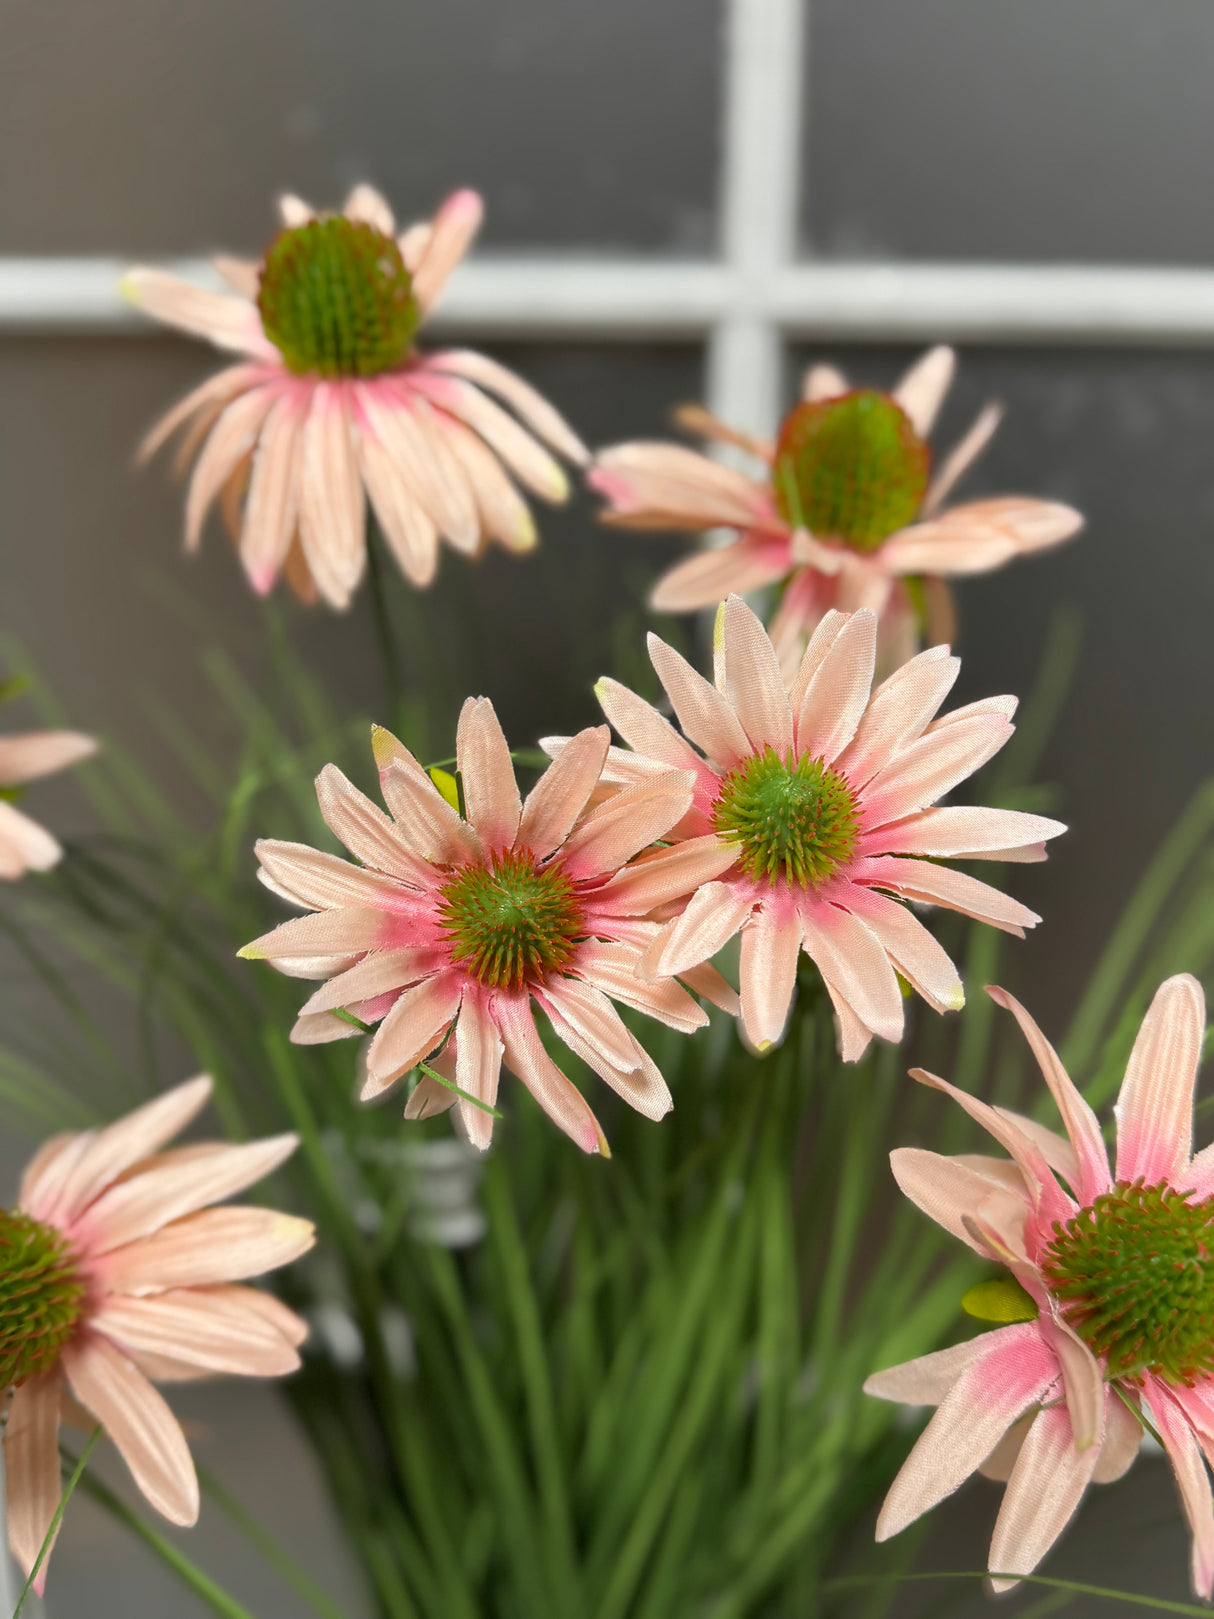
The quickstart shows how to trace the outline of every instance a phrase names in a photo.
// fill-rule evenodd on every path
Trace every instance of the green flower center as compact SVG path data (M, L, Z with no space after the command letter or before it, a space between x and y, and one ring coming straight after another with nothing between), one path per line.
M874 390L856 390L833 399L799 404L784 421L777 445L773 475L775 500L780 513L792 527L803 528L820 537L836 539L863 553L874 549L893 532L916 519L927 488L930 469L930 449L892 397Z
M452 958L484 985L516 991L528 983L541 983L569 963L578 940L585 936L585 922L573 885L559 870L538 868L529 854L504 853L496 857L492 868L470 867L459 869L442 888L440 915L452 945Z
M0 1389L16 1385L49 1369L69 1340L80 1317L86 1286L79 1276L62 1232L17 1210L0 1212Z
M419 320L411 279L396 242L365 223L332 215L280 233L270 246L262 269L258 305L265 334L278 347L288 368L295 373L334 377L375 375L399 364L407 353Z
M771 747L742 763L723 779L722 790L713 810L713 826L718 835L739 845L739 863L754 880L783 878L800 886L818 886L853 857L859 835L858 804L845 778L821 761L804 754L795 760L790 752L783 761Z
M1097 1356L1105 1357L1110 1377L1131 1377L1148 1371L1175 1385L1189 1385L1214 1370L1214 1198L1196 1203L1166 1184L1150 1185L1120 1182L1063 1225L1055 1222L1053 1239L1041 1258L1041 1268L1070 1325Z

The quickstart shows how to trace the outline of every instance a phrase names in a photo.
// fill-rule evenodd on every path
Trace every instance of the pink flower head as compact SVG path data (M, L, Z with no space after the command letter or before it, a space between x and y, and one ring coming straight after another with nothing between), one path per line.
M96 753L97 743L90 737L76 732L35 732L0 739L0 789L12 789L70 766ZM57 840L39 824L9 802L0 799L0 879L16 880L30 870L43 871L57 865L64 852Z
M521 802L507 745L489 700L469 698L460 716L456 752L466 819L401 743L380 727L372 732L387 816L332 765L316 779L321 815L360 865L296 844L263 839L257 846L262 881L285 898L316 913L286 922L239 953L296 975L327 980L304 1006L291 1038L304 1044L339 1039L359 1032L338 1010L378 1028L367 1049L364 1100L376 1096L425 1060L440 1078L424 1072L406 1107L406 1117L424 1118L456 1103L471 1141L488 1146L502 1060L525 1083L552 1119L588 1152L607 1150L601 1129L581 1093L544 1051L531 1006L539 1006L562 1041L632 1106L655 1120L671 1108L670 1094L656 1065L621 1021L613 999L689 1033L707 1023L705 1012L679 984L642 982L635 972L643 949L658 931L648 914L730 863L711 838L673 849L651 849L689 810L695 780L688 771L663 770L591 808L609 747L607 726L581 731ZM687 974L692 987L732 1011L737 1001L718 973Z
M22 1285L0 1288L0 1388L12 1391L4 1434L9 1544L27 1576L35 1562L59 1502L62 1487L58 1443L61 1415L80 1423L80 1407L106 1429L147 1501L173 1523L187 1526L198 1519L199 1493L193 1464L180 1425L150 1380L180 1381L216 1373L277 1377L296 1369L306 1326L270 1294L236 1284L296 1259L314 1243L312 1223L260 1207L211 1207L273 1172L298 1145L294 1134L236 1145L212 1143L162 1149L207 1104L212 1082L204 1076L181 1085L102 1130L59 1135L46 1142L25 1171L16 1208L0 1214L0 1248L5 1278L21 1277ZM47 1573L44 1559L36 1586L40 1594Z
M463 350L421 355L413 340L479 228L483 203L471 190L453 193L430 222L414 224L399 235L387 202L369 186L359 185L338 214L318 215L294 196L280 200L283 228L259 263L220 258L215 266L233 290L226 293L195 286L157 269L134 269L124 278L125 293L151 316L241 355L240 362L210 378L171 410L146 439L140 455L149 456L178 428L187 427L181 459L196 458L186 503L186 548L197 547L206 513L217 497L225 507L250 584L264 595L281 573L300 597L346 608L365 568L365 497L405 576L420 588L435 577L440 538L465 555L477 555L489 539L521 553L536 545L535 523L515 481L549 501L562 502L569 492L566 475L544 444L580 465L588 453L556 411L521 378L484 356Z
M661 770L688 771L696 785L691 809L670 835L733 852L732 864L671 913L645 954L642 968L660 977L683 974L708 960L741 931L741 1013L748 1036L760 1049L780 1038L790 1009L802 949L815 962L835 1006L843 1059L858 1060L873 1034L895 1042L903 1031L901 976L938 1012L964 1005L962 984L951 960L902 899L933 902L1019 935L1040 919L1024 906L974 878L935 863L936 858L1022 860L1044 859L1043 843L1065 829L1058 822L1013 810L930 806L993 756L1011 737L1015 698L989 698L934 720L960 668L944 646L920 653L871 693L878 621L868 609L849 615L832 611L821 621L792 680L785 682L772 641L742 598L732 595L718 612L714 685L651 633L649 653L684 734L632 691L607 678L595 689L607 717L632 751L613 749L605 774L634 791ZM542 744L559 757L569 744L552 737Z
M890 1490L877 1523L878 1540L894 1535L979 1470L1007 1484L988 1561L999 1590L1033 1571L1072 1516L1089 1482L1111 1482L1129 1469L1148 1419L1170 1458L1192 1534L1192 1577L1195 1590L1207 1602L1214 1593L1214 1514L1206 1462L1214 1462L1214 1146L1192 1156L1193 1095L1205 1028L1204 995L1195 978L1181 974L1162 983L1141 1026L1120 1091L1115 1172L1111 1170L1099 1123L1031 1017L1006 991L990 989L993 999L1016 1015L1059 1109L1066 1139L1027 1118L988 1105L919 1070L912 1076L952 1096L1008 1152L1010 1158L950 1158L914 1148L893 1152L893 1172L906 1195L947 1230L1011 1274L1004 1288L1024 1306L998 1312L1015 1323L870 1377L865 1390L883 1399L938 1407Z
M687 611L715 605L723 596L784 582L784 594L771 622L771 634L786 673L794 673L811 632L827 611L869 608L880 617L879 667L891 670L917 650L925 630L930 643L953 640L953 610L945 578L991 571L1015 557L1055 545L1079 530L1082 517L1066 505L1022 497L988 499L943 510L945 500L993 435L1001 412L989 404L933 475L927 438L954 373L954 353L943 346L924 354L890 394L850 386L832 366L814 366L805 375L803 398L785 418L775 445L748 439L694 406L679 413L685 426L744 450L764 467L757 479L674 444L639 442L616 445L597 454L587 480L611 502L606 521L627 527L678 529L731 528L740 534L731 545L699 551L663 576L651 600L658 611Z

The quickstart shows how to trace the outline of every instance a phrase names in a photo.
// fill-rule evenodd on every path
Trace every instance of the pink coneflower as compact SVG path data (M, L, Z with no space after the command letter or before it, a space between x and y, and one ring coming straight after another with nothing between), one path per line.
M465 349L421 355L413 339L478 230L483 204L471 190L453 193L430 222L412 225L397 237L391 209L379 194L364 184L351 192L342 213L318 215L294 196L281 199L282 228L260 263L216 259L232 292L206 290L154 269L132 269L123 282L127 295L153 317L243 356L177 404L147 438L140 454L149 456L178 428L187 427L181 459L197 455L186 503L186 546L195 549L211 503L222 500L248 577L257 593L269 592L281 571L299 596L344 609L361 579L365 563L365 497L407 579L422 588L435 576L440 538L465 555L476 555L490 539L521 553L537 543L532 515L514 480L551 502L568 495L567 477L544 444L578 464L588 458L583 446L555 410L514 372Z
M379 1024L367 1050L364 1100L376 1096L428 1059L405 1116L426 1117L457 1102L469 1137L480 1148L488 1146L502 1060L525 1083L554 1121L588 1152L607 1150L600 1126L578 1089L545 1053L531 1007L540 1007L563 1042L632 1106L655 1120L672 1106L668 1089L655 1064L619 1018L613 999L690 1033L708 1021L700 1006L675 982L644 983L635 974L640 955L657 930L646 914L720 872L732 858L709 837L671 849L650 849L690 809L694 780L686 771L662 771L588 810L609 750L607 726L581 731L521 802L509 751L489 700L468 699L460 716L456 750L466 818L442 794L405 746L377 727L372 741L390 817L354 788L334 765L325 766L316 783L325 823L362 865L297 844L263 839L257 846L263 881L282 896L318 913L286 922L239 953L296 975L328 979L304 1006L291 1038L306 1044L354 1035L360 1025ZM694 989L734 1011L737 998L712 970L687 976Z
M1011 1158L949 1158L914 1148L892 1154L894 1173L905 1194L944 1228L1009 1272L997 1318L1015 1323L873 1376L865 1389L883 1399L938 1407L890 1490L878 1521L877 1537L886 1540L945 1497L977 1469L1007 1484L988 1560L999 1590L1033 1571L1072 1516L1089 1482L1112 1482L1130 1467L1148 1422L1169 1456L1192 1533L1192 1585L1205 1601L1214 1594L1214 1514L1205 1459L1214 1463L1214 1146L1191 1157L1193 1098L1205 1027L1204 993L1194 978L1180 974L1159 987L1136 1040L1116 1107L1118 1138L1115 1173L1111 1171L1099 1123L1029 1014L1003 990L989 990L998 1004L1012 1010L1040 1065L1065 1126L1066 1140L1032 1120L992 1107L917 1069L912 1076L950 1095L998 1141Z
M635 791L657 771L680 770L694 777L694 805L670 835L733 852L730 868L704 884L662 929L644 954L643 971L675 976L706 962L741 931L741 1013L748 1036L760 1048L780 1038L789 1012L802 949L814 960L836 1008L843 1059L857 1060L874 1034L896 1042L904 1029L899 973L938 1011L959 1009L965 998L954 964L908 906L880 891L948 907L1018 935L1041 919L1023 905L968 875L937 864L934 858L1024 860L1044 858L1043 842L1064 830L1059 822L1007 809L931 806L994 755L1011 737L1015 698L990 698L933 720L960 667L945 647L923 651L870 695L878 623L873 612L828 613L817 628L795 677L786 685L772 642L742 598L732 595L717 616L715 686L652 633L648 650L684 735L629 689L607 678L595 688L605 713L632 751L613 749L606 774ZM568 743L552 737L542 744L561 759Z
M292 1261L313 1245L312 1223L259 1207L209 1207L249 1187L279 1166L298 1144L294 1134L238 1145L211 1143L161 1150L206 1104L212 1084L205 1076L187 1082L102 1130L56 1136L46 1142L25 1171L16 1208L0 1215L0 1389L12 1391L4 1434L9 1544L26 1575L32 1570L60 1500L61 1478L58 1438L61 1413L78 1423L80 1406L105 1428L147 1501L174 1524L192 1525L199 1511L198 1481L181 1427L150 1380L176 1381L217 1373L277 1377L295 1369L306 1325L272 1296L236 1283ZM36 1586L40 1594L47 1573L44 1559Z
M587 480L612 503L604 520L621 526L655 529L736 529L741 537L727 546L697 552L662 577L651 598L655 609L678 612L713 606L726 595L786 581L770 630L787 674L796 670L809 634L827 611L870 608L881 617L880 668L891 669L913 654L926 634L929 643L953 640L953 611L945 578L991 571L1017 556L1052 546L1078 532L1083 518L1068 506L1025 497L1002 496L944 510L946 498L989 441L999 421L999 408L989 404L934 473L927 439L954 372L954 351L936 347L919 360L891 393L851 388L835 368L817 365L806 373L802 400L785 418L774 446L738 434L696 406L679 413L687 427L746 451L764 468L756 479L680 446L657 442L624 443L599 452Z
M76 732L34 732L0 739L0 792L7 793L29 782L73 765L97 752L97 743L90 737ZM0 797L0 878L14 881L30 870L41 871L50 869L62 858L63 850L57 840L38 823L4 799Z

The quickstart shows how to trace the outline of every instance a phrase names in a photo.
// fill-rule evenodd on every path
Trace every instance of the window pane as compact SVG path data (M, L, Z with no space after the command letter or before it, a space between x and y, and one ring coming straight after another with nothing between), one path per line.
M254 250L271 234L271 197L285 187L333 207L351 183L368 177L383 187L405 219L426 213L446 190L463 183L483 189L489 205L487 244L706 250L713 237L718 89L719 0L616 0L512 0L508 6L465 0L407 6L384 0L179 0L163 12L134 0L88 6L74 0L21 0L5 8L4 48L0 55L0 139L7 157L0 252L166 254L219 246Z
M1040 779L1061 786L1058 814L1072 828L1045 865L1021 868L1014 876L1014 890L1046 918L1038 936L1011 957L1043 1022L1067 1017L1134 880L1210 766L1214 748L1209 619L1214 593L1214 478L1207 449L1214 431L1214 357L1205 354L967 349L934 441L947 448L987 398L1001 399L1008 412L991 448L957 493L956 501L1011 491L1067 500L1086 513L1089 527L1067 546L958 585L963 667L957 702L1008 690L1026 698L1037 673L1051 617L1063 605L1082 612L1084 641L1079 670L1040 770ZM911 353L850 349L825 354L860 380L888 386Z
M1208 155L1214 144L1214 9L1202 0L1022 0L1004 5L957 0L812 0L806 228L816 250L834 256L1207 263L1214 259L1214 210L1208 204Z

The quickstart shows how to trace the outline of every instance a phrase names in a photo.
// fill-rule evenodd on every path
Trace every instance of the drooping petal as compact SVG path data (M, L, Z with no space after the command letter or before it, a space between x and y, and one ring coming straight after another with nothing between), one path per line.
M457 766L460 772L468 819L487 851L512 848L519 829L522 806L508 745L491 703L487 698L468 698L461 709L457 733Z
M58 1443L61 1389L58 1372L27 1380L13 1391L3 1436L8 1544L24 1576L30 1575L61 1499L62 1479ZM49 1553L49 1548L36 1589L41 1596Z
M149 1236L109 1252L90 1265L90 1273L104 1291L136 1295L254 1277L293 1261L314 1246L315 1228L310 1221L269 1209L232 1206L206 1209L176 1220Z
M921 997L938 1012L957 1011L964 1007L965 995L960 976L949 955L909 908L867 888L851 885L844 903L876 937L898 970Z
M576 964L579 975L613 999L660 1020L669 1026L690 1034L708 1023L708 1017L688 993L671 978L649 984L637 975L637 950L627 945L591 939L579 947Z
M428 362L430 368L463 377L503 398L538 436L574 464L583 466L589 459L589 452L553 406L525 381L507 368L481 354L466 350L452 350L430 355Z
M865 1026L876 1036L895 1042L902 1037L904 1016L902 999L893 968L884 947L858 917L825 903L804 908L802 919L805 948L826 979L835 985Z
M357 448L361 475L381 530L407 579L418 588L427 588L437 572L439 544L436 522L422 502L408 476L408 471L372 431L359 433Z
M391 991L401 989L439 972L446 964L446 950L435 948L405 948L370 952L345 971L336 974L318 988L301 1009L301 1014L307 1016L349 1007L358 1002L374 999Z
M62 857L63 849L55 838L35 821L10 803L0 800L0 879L15 880L29 870L42 871L51 869Z
M669 1090L655 1063L635 1039L631 1041L633 1048L626 1066L618 1066L609 1061L601 1049L592 1043L545 1000L545 1008L556 1034L587 1066L615 1090L628 1105L646 1117L656 1121L665 1116L674 1105Z
M464 423L484 441L523 485L550 502L561 503L569 497L569 481L562 467L514 418L468 382L422 367L413 375L413 387L440 408Z
M501 1035L483 997L469 992L462 999L458 1021L455 1084L490 1108L496 1103L503 1051ZM494 1120L491 1114L460 1097L458 1107L471 1144L483 1152L489 1147Z
M626 1072L635 1068L639 1060L633 1039L607 995L589 982L570 977L556 977L542 987L544 1001L551 1004L582 1039L595 1049L614 1067Z
M1178 1182L1189 1163L1191 1150L1193 1095L1205 1028L1205 1000L1201 985L1189 974L1171 976L1158 988L1135 1041L1117 1104L1118 1141L1116 1179Z
M1092 1476L1095 1483L1112 1483L1124 1476L1138 1455L1146 1432L1139 1418L1111 1388L1106 1398L1105 1432L1098 1459Z
M659 934L653 948L651 959L655 975L675 976L710 959L737 933L754 909L757 898L750 888L722 882L704 884L692 897L683 913Z
M1191 1573L1194 1590L1202 1600L1209 1602L1214 1594L1214 1505L1212 1501L1210 1480L1197 1439L1181 1408L1159 1379L1151 1379L1146 1392L1158 1430L1174 1472L1192 1537Z
M63 1353L64 1367L75 1398L101 1422L125 1461L140 1491L154 1508L173 1523L186 1527L197 1521L199 1506L198 1484L189 1450L179 1424L164 1400L129 1359L103 1337L90 1334L71 1343Z
M1002 407L994 403L986 403L971 426L934 472L923 501L922 515L926 517L933 515L982 453L997 429L1002 417Z
M801 919L790 902L781 907L762 906L742 929L740 975L742 1021L749 1038L760 1050L782 1038L793 996L802 939Z
M982 1351L971 1360L942 1401L891 1487L877 1520L877 1541L888 1539L953 1492L978 1469L1010 1425L1039 1400L1058 1377L1058 1364L1033 1322L1014 1325L986 1334Z
M891 1164L896 1182L907 1197L944 1229L986 1257L985 1246L977 1240L964 1217L978 1217L1010 1236L1022 1232L1030 1204L1027 1188L1011 1188L972 1164L919 1148L900 1148L891 1153Z
M344 391L339 384L319 383L315 388L302 436L299 523L300 541L312 575L326 601L336 609L346 607L365 567L365 498L353 440L353 428Z
M302 417L298 401L292 394L285 394L274 403L264 421L255 449L240 538L240 557L254 591L263 595L271 590L285 562L297 527L299 482L298 457L302 433Z
M250 454L257 442L264 422L276 396L271 386L259 386L239 395L223 410L211 431L195 464L187 492L185 512L185 544L189 551L197 548L208 511L244 458Z
M517 841L518 848L528 849L539 859L544 859L562 844L581 815L601 775L609 744L608 727L600 726L580 731L566 743L560 755L545 771L528 795L522 810Z
M428 1055L454 1017L459 1006L463 986L461 973L450 971L424 980L404 991L379 1027L368 1049L366 1061L367 1075L361 1094L364 1101L379 1094Z
M1011 1589L1017 1577L1032 1573L1069 1521L1090 1481L1100 1454L1100 1444L1092 1444L1084 1450L1076 1449L1067 1408L1060 1406L1041 1411L1030 1426L1008 1483L992 1539L989 1562L995 1592Z
M503 1038L505 1062L516 1076L526 1085L542 1108L586 1153L606 1153L606 1141L596 1119L578 1089L551 1060L544 1049L529 1008L523 998L500 997L495 1004L494 1015Z

